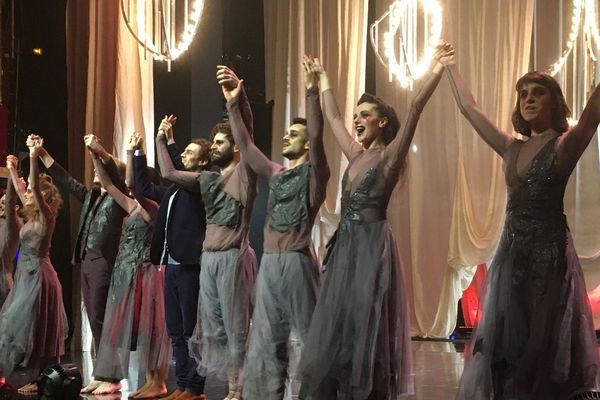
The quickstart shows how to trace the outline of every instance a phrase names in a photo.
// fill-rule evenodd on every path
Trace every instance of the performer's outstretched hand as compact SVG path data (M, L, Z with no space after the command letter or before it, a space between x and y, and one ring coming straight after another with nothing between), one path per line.
M173 115L165 115L158 129L158 135L165 135L168 140L172 140L173 138L173 127L176 123L177 119L177 117Z
M221 86L226 101L230 101L238 96L241 89L241 85L243 80L238 78L236 74L228 67L224 65L218 65L217 68L216 78Z
M312 56L303 55L301 63L303 68L306 86L307 89L311 89L313 87L317 87L318 85L319 76L315 69L315 65ZM322 69L322 65L320 68Z

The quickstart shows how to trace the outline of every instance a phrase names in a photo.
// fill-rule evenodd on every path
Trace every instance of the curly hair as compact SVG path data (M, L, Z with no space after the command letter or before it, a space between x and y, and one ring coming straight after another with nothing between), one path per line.
M211 141L215 139L213 138L219 133L224 134L229 142L233 145L235 144L230 124L227 122L223 122L217 124L212 128L210 137Z
M558 133L562 133L568 130L568 125L567 118L570 118L571 113L561 89L557 81L547 73L539 71L532 71L522 76L517 82L515 86L517 94L516 104L512 116L512 121L515 131L527 136L531 136L531 126L522 116L520 110L520 102L519 93L523 86L530 83L536 83L543 86L549 90L552 100L556 106L552 118L552 126Z
M56 215L61 206L63 202L62 197L57 187L53 183L51 176L41 173L39 177L39 189L42 195L44 200L48 206L53 215ZM29 215L30 217L39 211L37 207L34 209L24 210L24 213Z

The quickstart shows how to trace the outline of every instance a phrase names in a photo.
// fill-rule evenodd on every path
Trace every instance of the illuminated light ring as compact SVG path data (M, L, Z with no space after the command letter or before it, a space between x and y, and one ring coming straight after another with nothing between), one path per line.
M573 0L573 13L571 19L571 27L568 40L566 49L562 53L558 61L553 64L548 70L548 73L552 76L556 75L560 71L564 65L573 48L575 42L578 36L578 31L580 26L581 20L581 14L584 7L584 0Z
M153 58L157 60L170 62L180 57L189 47L194 37L198 27L204 5L204 0L193 0L191 12L188 16L188 20L179 40L173 48L168 40L161 36L161 41L167 42L166 51L162 52L154 43L151 38L148 39L146 31L146 22L144 18L145 14L144 10L145 2L141 1L137 1L137 30L133 29L130 24L131 22L126 13L125 0L121 0L121 6L122 14L128 29L139 44L152 54ZM165 28L165 17L161 18L162 31L164 32Z
M586 10L585 17L585 27L586 35L588 38L587 44L587 48L591 58L595 62L597 62L597 57L592 46L592 42L595 43L597 49L600 49L600 33L597 20L597 9L596 5L595 0L586 0L585 6Z
M397 0L390 6L388 11L384 14L370 26L370 39L376 55L378 59L384 66L388 68L391 74L397 78L402 87L407 87L415 80L423 76L428 70L432 60L435 48L441 37L442 25L442 10L438 0ZM420 60L413 63L407 62L403 64L399 63L394 50L394 37L401 27L402 11L402 7L405 7L409 1L414 5L420 3L430 16L431 20L425 22L431 26L428 42L425 48L424 53ZM383 22L387 17L389 20L389 30L383 34L383 56L380 54L378 40L379 32L379 24ZM400 47L406 58L406 44L404 39L401 35Z

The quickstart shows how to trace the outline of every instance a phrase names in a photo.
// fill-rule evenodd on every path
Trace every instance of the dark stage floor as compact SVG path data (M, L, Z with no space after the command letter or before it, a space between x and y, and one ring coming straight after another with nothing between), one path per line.
M454 396L463 367L462 347L460 343L454 344L450 342L430 341L413 341L414 363L416 376L415 381L416 395L405 398L415 400L450 399ZM208 400L222 400L227 392L227 384L213 377L208 377L205 390ZM92 362L91 355L86 352L77 354L73 357L65 358L63 362L73 361L78 365L84 376L84 385L91 380ZM135 386L135 382L124 381L123 391L117 395L99 396L82 396L81 399L96 399L100 400L127 399L129 393L133 391L130 387ZM9 377L8 382L17 387L33 380L36 375L32 372L18 372ZM171 391L174 387L175 379L173 365L169 373L168 386ZM0 400L9 399L35 399L35 396L4 396L0 395ZM287 399L295 399L296 397L292 395Z

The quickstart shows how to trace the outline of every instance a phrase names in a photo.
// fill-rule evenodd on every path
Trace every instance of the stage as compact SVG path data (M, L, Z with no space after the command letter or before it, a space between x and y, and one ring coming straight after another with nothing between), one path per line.
M405 398L414 400L453 399L463 368L463 354L464 342L460 341L453 342L447 341L431 341L413 340L412 344L413 348L416 395ZM75 354L70 357L65 357L62 362L75 362L83 373L84 384L88 383L91 378L92 360L89 352ZM205 391L208 400L221 400L227 395L227 384L213 377L207 377ZM88 395L80 397L83 399L113 400L120 399L127 399L130 391L129 381L123 381L123 392L113 395L94 396ZM10 384L20 386L33 380L36 375L32 372L21 372L13 373L8 380ZM171 365L168 381L168 388L173 389L175 385L174 365ZM0 396L0 400L9 399L36 399L36 396L22 396L4 397Z

